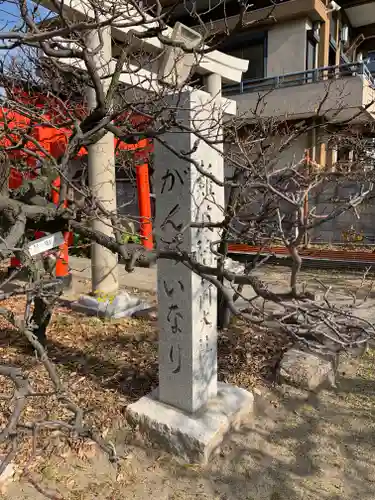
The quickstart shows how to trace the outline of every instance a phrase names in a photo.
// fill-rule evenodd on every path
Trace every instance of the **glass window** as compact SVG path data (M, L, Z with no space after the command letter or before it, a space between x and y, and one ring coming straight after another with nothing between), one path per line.
M336 53L330 46L329 51L329 66L335 66L336 64Z
M240 48L234 50L226 51L231 55L248 60L249 64L248 70L243 74L243 80L256 79L264 78L265 74L265 53L264 42L260 43L254 44Z
M352 161L353 159L353 151L350 147L346 146L338 149L337 160L343 162L348 161Z
M316 42L308 38L307 40L306 59L306 70L316 69L316 60L317 46Z
M267 56L267 33L263 32L243 32L233 37L229 37L227 42L223 43L220 47L220 50L226 53L249 61L249 66L247 71L243 75L243 80L256 79L260 79L266 77L266 65L265 61Z

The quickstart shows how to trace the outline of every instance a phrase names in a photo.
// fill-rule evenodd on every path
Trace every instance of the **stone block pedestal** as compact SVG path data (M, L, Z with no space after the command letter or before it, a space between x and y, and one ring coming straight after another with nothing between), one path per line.
M158 389L127 407L127 420L133 426L138 428L141 434L165 450L179 456L190 463L207 463L211 455L218 450L228 432L239 427L243 421L252 415L254 399L253 394L245 390L229 384L219 383L217 395L209 400L208 404L193 414L187 413L179 409L158 401Z
M149 308L149 304L136 297L131 296L126 292L119 292L114 298L113 300L101 300L95 297L83 295L76 301L71 304L71 308L75 311L90 316L96 316L104 318L108 318L117 319L131 316L135 313Z

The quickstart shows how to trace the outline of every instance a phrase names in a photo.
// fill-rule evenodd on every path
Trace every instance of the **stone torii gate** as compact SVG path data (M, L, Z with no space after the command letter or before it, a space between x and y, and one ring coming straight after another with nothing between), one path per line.
M139 12L130 5L124 20L130 27L106 27L101 29L101 35L100 39L97 31L92 31L87 38L87 48L92 50L94 57L94 64L102 79L103 89L107 91L111 78L104 78L114 72L116 65L116 60L112 58L112 38L124 43L132 38L134 34L141 34L153 26L151 17L146 14L147 25L141 24L145 18L140 16ZM113 136L109 132L95 144L89 147L88 155L89 179L89 187L109 212L116 212L116 199ZM248 62L215 50L205 54L196 61L197 71L205 75L215 74L226 82L231 83L237 83L241 81L242 73L247 70ZM98 290L102 293L114 295L118 290L117 256L94 242L92 261L92 290ZM154 92L165 91L165 86L160 83L160 74L129 64L126 71L121 74L120 81L132 87L137 87L148 92ZM42 4L51 11L55 11L59 5L65 14L76 21L91 19L95 21L96 17L90 2L86 3L82 0L66 0L60 3L43 0ZM141 39L144 48L161 53L165 50L158 37ZM228 115L236 115L236 101L221 97L221 109ZM110 236L114 235L110 223L104 219L94 222L95 228ZM83 62L77 59L64 59L65 63L73 68L85 69ZM95 93L92 88L87 88L87 95L88 105L94 108L96 104ZM181 24L179 29L167 28L162 35L171 37L181 36ZM189 68L179 56L179 71L186 74ZM161 66L166 59L160 57ZM67 46L72 45L72 41L67 41ZM59 39L60 43L64 43L64 39ZM190 59L190 65L195 62ZM125 10L124 3L121 8ZM132 26L130 21L135 21ZM191 34L192 30L187 29Z
M215 286L181 263L158 260L159 341L159 388L127 408L127 416L142 432L168 449L191 461L205 462L218 446L227 432L252 410L253 398L251 393L228 384L217 384L217 303ZM172 106L183 102L177 110L177 118L184 126L185 133L178 130L167 133L163 139L177 151L192 151L190 157L179 157L156 141L155 148L155 175L156 215L155 230L158 249L177 248L195 256L196 261L204 265L216 266L215 255L210 250L210 243L218 240L218 231L211 229L190 227L190 222L221 221L224 209L224 164L221 146L212 147L207 143L222 138L222 115L236 113L236 103L221 97L222 80L239 83L249 63L213 50L199 61L197 69L204 74L205 91L186 87L175 96L172 91L168 98ZM113 136L109 133L89 149L90 187L110 212L115 210L115 190ZM93 269L93 287L104 292L118 292L117 258L104 248L94 244ZM88 45L96 54L96 66L103 79L113 68L110 28L104 28L101 37L101 49L98 32L92 32L88 38ZM138 70L120 77L124 82L154 92L161 88L160 75ZM64 9L78 16L94 15L81 2L66 3ZM129 29L115 28L111 35L124 40L129 34ZM106 226L105 221L96 221L95 227L111 236L110 225ZM158 39L147 39L143 42L154 49L163 49ZM92 108L96 105L94 93L90 88L87 95ZM72 60L69 64L76 67L81 61ZM139 25L134 30L143 31L147 28ZM182 28L178 27L170 36L175 36ZM199 173L194 162L202 166ZM134 21L140 16L134 10ZM202 175L202 169L212 175Z

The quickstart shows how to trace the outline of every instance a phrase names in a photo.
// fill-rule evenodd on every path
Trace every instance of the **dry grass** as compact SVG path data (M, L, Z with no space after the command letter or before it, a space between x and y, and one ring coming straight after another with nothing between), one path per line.
M74 313L64 308L56 308L48 333L49 340L48 353L56 365L58 373L65 386L74 399L86 412L86 425L95 426L104 436L116 421L123 418L123 409L128 403L151 389L156 382L156 332L151 326L129 319L111 322L104 322L95 318L88 318ZM24 368L36 392L44 393L52 391L53 387L42 364L31 354L27 341L20 334L2 321L0 325L0 355L4 362ZM60 420L68 420L71 416L62 405L58 405L54 396L30 398L23 415L23 421ZM21 445L24 452L18 459L26 463L31 444L29 440ZM51 445L41 436L39 442L44 455L51 453ZM6 305L14 311L21 311L24 306L21 301L8 301ZM2 401L0 414L3 421L9 416L8 401ZM8 382L7 387L9 393L10 387Z
M124 419L124 410L127 405L155 387L157 382L157 332L154 323L130 319L109 322L76 314L64 308L59 308L55 312L49 332L49 354L57 365L60 376L77 401L87 410L86 422L97 427L108 439L115 439L121 458L117 469L90 443L62 440L59 434L44 436L38 441L38 458L33 461L32 478L63 500L124 500L147 500L151 497L163 500L323 500L374 500L375 468L373 453L375 430L375 353L371 350L362 361L357 375L342 379L336 392L324 392L316 396L289 388L285 389L266 385L286 344L283 336L260 330L248 330L239 322L219 340L219 378L246 388L262 385L263 397L257 400L257 412L253 421L238 434L234 433L225 444L221 455L213 459L207 467L186 464L154 448L148 448L127 426ZM26 342L14 331L1 322L0 347L3 358L24 368L39 391L50 387L42 366L27 350ZM52 398L34 398L28 405L25 420L68 417ZM12 484L0 498L7 500L44 500L24 476L19 483ZM16 459L24 465L30 453L30 442L23 441L23 453ZM9 302L11 309L22 311L23 303ZM3 419L9 410L2 401L1 412Z
M128 318L110 321L87 317L60 306L55 311L48 333L48 354L57 366L58 374L72 397L86 412L85 421L88 426L92 426L105 436L115 427L125 427L124 410L128 404L146 394L157 386L157 331L154 323ZM265 330L251 331L238 324L219 339L219 379L250 389L257 383L262 375L269 375L285 344L281 336L270 337ZM51 392L53 388L42 364L31 353L27 342L19 333L0 319L0 355L5 362L22 367L27 374L35 390L41 393ZM43 469L50 456L65 454L67 446L80 457L87 452L87 446L81 441L61 439L61 433L57 432L51 433L41 433L38 440L37 458L33 458L31 469ZM22 422L53 420L69 421L72 415L52 396L30 398L23 414ZM32 451L32 438L24 438L20 446L23 452L17 455L17 463L21 466L28 464ZM9 401L0 401L0 423L4 424L10 414ZM8 300L3 305L21 314L24 306L23 300ZM4 381L6 390L10 395L12 388L8 381Z

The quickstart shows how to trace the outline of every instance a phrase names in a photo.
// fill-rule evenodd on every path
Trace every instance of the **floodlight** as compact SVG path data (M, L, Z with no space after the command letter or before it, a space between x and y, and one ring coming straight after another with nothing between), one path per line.
M177 42L185 47L189 50L193 50L198 47L202 40L201 35L194 30L186 26L179 22L176 22L170 38L172 45L165 45L165 52L162 58L159 69L159 79L164 83L171 86L178 87L184 84L188 78L192 68L196 63L196 55L192 52L186 52L181 46L174 46L172 42Z

